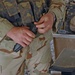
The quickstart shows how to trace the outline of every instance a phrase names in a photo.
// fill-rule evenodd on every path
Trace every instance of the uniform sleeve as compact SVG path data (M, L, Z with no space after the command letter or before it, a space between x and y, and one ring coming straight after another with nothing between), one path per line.
M3 18L0 17L0 42L2 40L10 29L14 27L13 26L7 19Z
M57 32L59 28L58 27L60 26L58 26L60 22L64 22L65 18L66 9L65 5L66 6L65 0L52 0L51 5L49 11L50 12L54 13L55 15L55 19L56 19L53 27L56 29L53 29Z

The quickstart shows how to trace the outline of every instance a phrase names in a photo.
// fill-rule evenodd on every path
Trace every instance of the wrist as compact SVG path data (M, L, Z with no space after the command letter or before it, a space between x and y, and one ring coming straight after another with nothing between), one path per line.
M49 13L51 13L53 17L53 22L52 29L55 33L56 29L56 24L57 20L56 16L54 12L50 11Z
M57 21L56 20L56 17L55 13L50 11L49 13L51 13L53 17L53 22Z

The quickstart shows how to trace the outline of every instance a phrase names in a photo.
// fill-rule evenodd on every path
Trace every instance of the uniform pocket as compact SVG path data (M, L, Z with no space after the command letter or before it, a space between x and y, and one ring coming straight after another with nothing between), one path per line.
M12 16L18 13L17 3L16 0L4 0L3 3L10 17L11 16Z
M14 52L13 49L16 43L14 41L7 37L6 37L0 41L0 54L6 57L11 57L12 59L16 58L14 59L19 58L23 55L20 54L22 54L22 50L18 51L19 52Z
M22 54L23 53L22 50L18 52L15 52L13 51L13 48L15 44L15 42L12 40L6 37L6 38L5 38L0 42L0 64L2 66L2 73L4 70L8 71L9 69L12 70L10 69L12 67L13 68L14 65L20 62L20 60L19 59L22 58L22 55L24 55ZM19 62L16 62L16 61L19 61ZM13 65L11 65L12 63ZM3 75L5 75L4 73ZM11 65L11 66L10 65ZM10 72L10 71L9 72ZM10 75L10 74L9 74Z
M0 2L0 12L3 12L5 8L2 2Z
M0 42L0 49L6 49L11 51L13 48L15 44L15 42L9 38L5 36Z
M28 1L26 2L22 2L18 4L18 7L21 15L22 21L23 24L26 25L26 23L29 23L34 21L33 14L31 7L29 2Z

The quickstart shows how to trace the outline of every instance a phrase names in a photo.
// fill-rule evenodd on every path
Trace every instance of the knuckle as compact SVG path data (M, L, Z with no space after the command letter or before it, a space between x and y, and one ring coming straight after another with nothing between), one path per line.
M26 45L29 45L31 43L28 41L26 41Z
M26 47L26 44L22 44L23 47Z

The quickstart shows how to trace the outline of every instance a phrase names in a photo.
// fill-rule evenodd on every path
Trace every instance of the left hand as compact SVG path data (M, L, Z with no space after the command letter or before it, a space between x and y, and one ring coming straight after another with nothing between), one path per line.
M38 29L38 32L41 33L45 33L51 29L52 29L53 24L54 20L54 15L53 14L49 12L49 13L46 14L42 16L40 20L38 22L34 22L34 23Z

